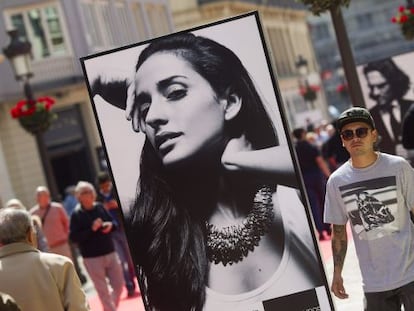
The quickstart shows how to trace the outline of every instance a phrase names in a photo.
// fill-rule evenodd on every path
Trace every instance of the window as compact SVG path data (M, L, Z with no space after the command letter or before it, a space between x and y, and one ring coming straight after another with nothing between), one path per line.
M172 27L169 22L169 14L167 2L155 3L139 0L80 0L82 11L83 19L86 26L86 36L89 44L92 49L99 50L117 46L166 34L170 32Z
M320 23L312 26L312 33L314 36L315 40L317 40L330 39L330 35L328 25L324 23Z
M286 29L274 28L267 28L267 32L272 52L273 52L274 58L277 74L281 77L290 76L295 74L295 69L293 65L294 60L291 59L291 52L293 48L291 44L290 38Z
M132 3L131 5L131 9L133 16L134 19L136 23L137 27L136 29L138 33L139 39L143 40L149 38L148 29L149 27L145 25L144 18L145 12L143 11L142 4L138 3Z
M371 13L367 13L363 14L356 16L357 23L358 25L358 29L364 29L369 28L374 26L373 21L373 17Z
M26 9L12 10L5 12L6 16L6 24L7 28L14 28L18 29L21 38L30 41L32 45L32 52L34 60L39 60L53 56L64 55L68 54L68 46L66 37L62 27L62 16L58 7L57 4L46 4L44 5L40 5Z
M152 36L156 37L167 34L170 30L168 19L168 11L166 5L162 4L148 3L145 6L151 28Z

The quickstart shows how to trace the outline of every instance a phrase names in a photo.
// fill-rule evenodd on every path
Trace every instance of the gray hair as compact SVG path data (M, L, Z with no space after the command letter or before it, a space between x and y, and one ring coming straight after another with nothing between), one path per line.
M0 210L0 244L9 244L17 242L22 242L26 240L27 234L30 229L34 230L31 215L26 210L11 208L5 208Z
M38 186L36 189L36 194L42 193L46 193L50 195L50 193L49 189L45 186Z
M94 185L89 182L85 181L79 181L76 186L75 189L75 195L78 197L80 193L84 190L90 190L92 191L94 195L96 195L96 191Z
M27 209L19 199L14 198L7 201L6 206L6 207L11 208L22 209L27 210Z

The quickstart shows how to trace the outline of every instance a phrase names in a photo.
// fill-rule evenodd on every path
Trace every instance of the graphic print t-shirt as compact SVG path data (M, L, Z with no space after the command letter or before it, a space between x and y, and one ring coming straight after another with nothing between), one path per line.
M398 231L400 227L400 221L404 221L404 215L406 211L402 210L403 216L399 215L399 211L397 203L397 199L396 176L389 176L387 177L376 178L341 186L339 187L349 219L353 228L359 239L364 240L370 240L383 237Z
M376 162L367 168L357 169L346 163L334 173L328 181L325 208L325 222L336 224L345 224L349 219L362 273L365 292L372 292L390 290L414 281L414 228L409 216L409 211L414 205L414 170L403 158L386 154L380 153Z

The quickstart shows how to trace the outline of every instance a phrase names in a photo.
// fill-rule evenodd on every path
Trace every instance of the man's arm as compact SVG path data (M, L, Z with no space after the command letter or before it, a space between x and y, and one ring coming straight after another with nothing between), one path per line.
M318 166L326 178L330 178L329 177L331 173L329 168L323 157L319 155L319 156L315 157L317 158L315 159Z
M70 226L70 222L69 217L66 211L63 206L64 205L60 205L59 208L59 212L61 221L66 234L69 235Z
M335 296L341 299L349 298L347 294L343 285L342 273L345 257L347 250L347 238L346 225L337 225L333 224L332 252L333 250L334 269L331 289Z

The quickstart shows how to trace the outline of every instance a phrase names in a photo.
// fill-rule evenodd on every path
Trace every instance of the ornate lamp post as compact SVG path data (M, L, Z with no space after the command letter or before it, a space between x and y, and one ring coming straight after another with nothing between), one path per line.
M46 146L43 139L43 133L51 123L52 115L48 109L44 110L37 110L35 109L36 101L29 80L33 75L31 68L31 42L19 40L18 31L15 29L8 31L10 41L9 45L3 49L4 54L11 64L15 75L16 80L23 82L25 98L27 103L34 106L33 107L36 111L32 113L32 120L35 120L36 124L23 121L24 118L19 119L22 126L35 137L39 153L49 189L53 198L57 198L58 192L56 182L48 155Z
M310 108L313 109L315 108L314 103L317 97L316 91L310 86L308 78L308 61L301 55L299 55L297 60L295 64L296 67L300 76L299 85L301 94L306 102L310 103Z

